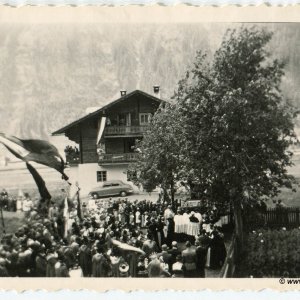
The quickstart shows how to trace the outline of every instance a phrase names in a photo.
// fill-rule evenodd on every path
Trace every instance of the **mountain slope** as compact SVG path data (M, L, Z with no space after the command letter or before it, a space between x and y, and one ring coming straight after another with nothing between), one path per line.
M0 26L0 130L24 138L48 138L52 131L61 127L83 115L88 106L101 106L119 97L119 90L124 89L131 91L137 88L151 93L153 85L160 84L163 98L170 98L176 88L177 83L184 75L186 69L192 64L197 50L207 51L210 58L218 46L227 27L236 27L240 25L208 24L115 25L111 24L59 25L34 25L8 24ZM265 25L275 32L269 47L274 56L287 60L286 74L282 88L287 97L299 107L300 83L299 67L300 61L300 26L296 24Z

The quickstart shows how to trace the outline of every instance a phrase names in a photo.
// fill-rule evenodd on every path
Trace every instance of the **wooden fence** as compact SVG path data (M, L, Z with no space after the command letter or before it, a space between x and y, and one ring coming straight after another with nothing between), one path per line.
M251 224L244 224L249 231L250 228L255 229L255 228L268 227L274 229L278 229L283 227L290 228L300 227L300 207L285 207L283 208L269 208L265 211L259 213L258 217L257 214L255 219L251 219ZM227 250L227 255L224 263L219 275L219 277L224 278L229 278L235 275L237 261L239 257L238 251L237 240L234 234L233 235L230 244ZM229 220L233 223L233 217Z
M289 228L298 227L300 226L300 208L298 207L288 207L284 208L270 208L268 209L262 214L263 216L264 225L274 228L279 227L285 227Z

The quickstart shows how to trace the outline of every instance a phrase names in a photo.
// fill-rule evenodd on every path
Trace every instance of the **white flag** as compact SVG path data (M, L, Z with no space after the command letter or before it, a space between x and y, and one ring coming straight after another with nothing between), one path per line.
M96 145L98 145L101 139L105 128L106 122L106 117L101 117L100 125L99 128L97 138Z

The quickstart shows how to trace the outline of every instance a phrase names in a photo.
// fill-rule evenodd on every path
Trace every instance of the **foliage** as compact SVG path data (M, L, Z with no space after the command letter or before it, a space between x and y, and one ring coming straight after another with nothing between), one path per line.
M272 59L271 54L266 51L266 47L273 35L262 29L243 27L238 30L228 30L220 47L216 52L211 63L207 61L206 55L199 52L193 67L180 82L174 97L176 101L174 105L169 105L158 111L154 117L149 131L141 143L141 159L136 168L140 173L139 180L156 186L160 183L169 187L174 180L180 180L197 192L198 197L215 202L231 202L239 211L244 200L253 202L264 196L274 196L278 194L282 185L291 189L294 178L287 174L287 167L291 165L291 153L287 149L295 137L293 120L297 113L283 97L280 88L284 64L276 59ZM241 222L241 212L236 212Z
M272 196L278 194L280 186L291 187L292 177L287 174L286 167L291 165L291 154L287 149L294 137L293 124L294 110L283 98L280 87L284 64L276 60L272 60L270 55L266 50L266 46L272 37L271 33L253 28L242 28L238 30L229 30L225 36L220 48L215 54L212 64L207 63L205 55L199 53L193 68L180 83L176 96L178 109L185 139L182 143L184 147L183 151L188 157L185 170L189 173L189 177L197 184L203 196L211 199L223 201L227 199L240 202L244 199L257 199L264 195Z
M300 229L295 229L288 231L284 228L280 230L262 230L254 231L249 235L247 243L247 254L245 260L242 264L244 267L246 276L261 277L299 277L300 273Z
M130 166L129 171L132 174L137 174L132 179L135 183L142 184L146 190L152 190L157 186L161 186L165 193L165 195L169 195L174 201L174 194L176 190L176 185L181 179L182 172L181 163L181 148L179 136L180 130L177 113L173 105L169 104L161 105L156 114L151 119L150 128L144 136L143 140L138 143L137 146L136 151L140 152L140 158L137 163Z

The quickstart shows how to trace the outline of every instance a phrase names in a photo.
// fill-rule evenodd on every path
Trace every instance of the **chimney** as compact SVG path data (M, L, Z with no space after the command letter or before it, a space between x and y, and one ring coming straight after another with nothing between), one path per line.
M159 85L155 85L154 87L153 85L153 89L154 95L158 98L160 98L160 86Z
M126 90L122 90L120 91L121 97L125 96L127 91Z

